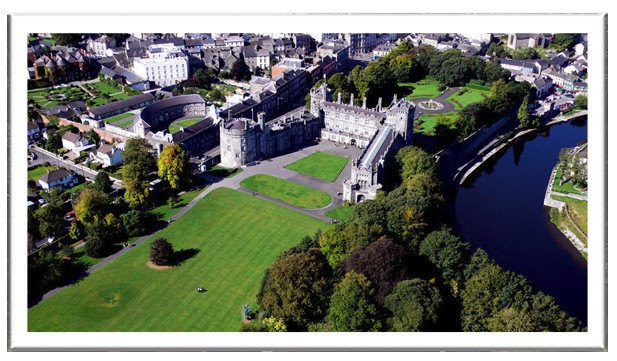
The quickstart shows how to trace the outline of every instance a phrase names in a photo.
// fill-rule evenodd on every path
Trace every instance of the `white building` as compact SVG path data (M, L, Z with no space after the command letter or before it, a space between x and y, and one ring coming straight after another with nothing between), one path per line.
M71 172L62 168L58 168L60 169L50 171L39 178L39 183L44 190L48 192L52 188L56 187L60 187L63 189L67 189L72 187L78 184L78 180L76 176Z
M134 73L143 78L154 82L160 86L167 86L175 84L188 79L189 65L189 61L188 56L183 53L181 49L171 44L154 44L147 47L146 58L134 58Z
M102 144L97 150L91 152L89 157L91 161L100 163L103 167L107 167L117 165L122 163L122 151L112 146L106 144Z
M92 52L96 55L100 57L105 57L107 49L114 48L116 47L116 42L114 38L106 35L102 35L102 36L96 39L89 39L87 43L87 49Z

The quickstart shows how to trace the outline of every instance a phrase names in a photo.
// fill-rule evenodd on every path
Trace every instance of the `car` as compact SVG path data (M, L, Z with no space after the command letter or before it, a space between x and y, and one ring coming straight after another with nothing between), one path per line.
M42 205L46 203L45 199L41 198L36 201L40 204L38 205Z
M70 221L76 218L75 216L75 212L73 211L71 211L67 213L64 218L65 220Z

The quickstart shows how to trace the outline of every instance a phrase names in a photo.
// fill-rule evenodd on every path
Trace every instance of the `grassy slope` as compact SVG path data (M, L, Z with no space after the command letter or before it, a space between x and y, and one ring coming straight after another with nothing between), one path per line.
M331 182L335 181L348 162L347 158L342 157L322 152L316 152L299 160L289 164L283 167L304 174Z
M171 208L166 204L155 208L150 211L153 214L158 215L160 220L167 220L173 216L181 210L185 206L192 201L195 197L201 193L205 189L199 189L190 191L180 195L181 201L175 208Z
M341 221L348 221L350 217L354 210L354 206L340 206L338 207L333 209L326 212L325 211L325 216Z
M570 215L572 219L580 229L584 232L585 236L587 235L588 223L588 205L586 201L565 197L552 195L551 198L561 201L566 202L569 208ZM574 231L576 231L571 227L567 227ZM585 240L581 238L581 241L585 242Z
M413 92L405 97L405 99L411 100L419 98L435 98L440 95L440 91L438 90L439 82L433 79L429 79L427 78L414 83L399 83L399 87L400 86L404 87L410 85L414 87Z
M178 267L164 270L155 270L146 266L150 241L144 243L84 279L31 309L28 315L28 331L237 331L240 325L242 305L254 302L264 270L281 251L295 244L305 235L312 235L321 227L324 231L331 225L241 192L221 188L213 191L186 214L157 235L168 238L176 250L198 249L199 253ZM196 286L206 287L207 293L196 293Z
M331 201L331 197L325 192L305 186L301 184L289 181L265 174L257 174L241 181L240 184L243 187L276 199L297 207L309 209L326 207Z
M454 105L455 109L460 110L466 106L473 103L481 102L488 96L489 92L465 87L466 88L462 88L466 90L462 95L459 95L459 92L456 92L446 99L448 101Z

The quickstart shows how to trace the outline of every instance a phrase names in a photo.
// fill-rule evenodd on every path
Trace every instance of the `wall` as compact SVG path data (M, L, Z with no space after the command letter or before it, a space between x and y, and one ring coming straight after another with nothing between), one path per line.
M104 140L109 143L122 142L126 141L129 137L113 133L103 129L94 128L88 125L85 125L81 123L71 121L67 119L60 118L59 125L73 125L81 131L86 132L90 130L93 130L100 136L101 140ZM41 119L42 117L44 123L46 124L50 123L49 119L45 115L41 114Z

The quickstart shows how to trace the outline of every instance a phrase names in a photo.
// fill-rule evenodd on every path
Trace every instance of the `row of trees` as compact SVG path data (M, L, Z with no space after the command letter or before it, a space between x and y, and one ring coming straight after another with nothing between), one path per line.
M304 238L298 245L282 253L266 271L258 296L259 316L252 322L241 327L242 331L277 331L267 325L284 323L284 330L295 331L420 331L580 331L580 323L560 309L553 298L535 291L524 277L502 269L480 249L472 253L469 244L459 239L447 225L447 220L442 218L444 202L436 175L434 160L420 148L406 147L398 153L396 160L400 168L401 185L389 193L356 205L350 220L336 225L322 234Z

